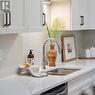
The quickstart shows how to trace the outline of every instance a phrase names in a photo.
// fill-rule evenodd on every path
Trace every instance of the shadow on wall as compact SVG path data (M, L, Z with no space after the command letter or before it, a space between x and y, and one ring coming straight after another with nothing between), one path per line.
M16 69L19 63L20 65L21 61L22 55L21 56L22 52L22 43L21 36L17 34L3 34L5 35L0 35L0 50L1 52L0 57L1 55L0 62L0 77L8 75L15 73Z

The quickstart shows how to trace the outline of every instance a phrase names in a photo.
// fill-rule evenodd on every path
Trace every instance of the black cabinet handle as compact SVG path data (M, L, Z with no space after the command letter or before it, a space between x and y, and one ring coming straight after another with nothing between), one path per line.
M9 11L7 11L7 26L10 26L11 24L11 12Z
M7 26L7 12L8 11L4 10L4 26L3 24L4 27Z
M43 27L46 23L46 17L45 13L42 13L43 19L43 23L42 25Z
M80 16L80 20L81 20L80 26L84 25L84 16Z

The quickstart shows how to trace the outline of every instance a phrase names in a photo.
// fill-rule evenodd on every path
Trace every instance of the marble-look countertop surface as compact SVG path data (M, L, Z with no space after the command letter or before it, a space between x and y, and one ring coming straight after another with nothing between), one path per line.
M80 77L85 74L94 70L95 70L95 60L84 60L77 59L75 60L64 63L57 63L56 67L53 68L56 68L65 67L76 68L80 68L80 70L70 74L64 76L50 75L49 75L45 77L40 78L36 78L31 76L24 76L16 75L16 74L3 78L0 79L0 95L40 95L40 93L41 93L57 86L63 83L68 82L74 79L75 78ZM3 90L7 93L6 94L2 92ZM16 94L13 94L12 91L16 92ZM47 66L47 69L52 69L52 68L48 68ZM3 88L2 86L3 84ZM21 87L22 85L22 89ZM16 89L17 88L19 89Z

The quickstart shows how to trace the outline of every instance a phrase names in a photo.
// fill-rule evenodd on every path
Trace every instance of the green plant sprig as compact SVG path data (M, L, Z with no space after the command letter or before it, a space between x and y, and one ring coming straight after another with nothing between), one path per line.
M51 38L51 36L49 28L47 24L44 25L46 25L46 29L48 33L49 38Z
M45 24L47 32L48 32L48 37L51 38L56 38L60 32L58 31L64 30L64 26L65 28L63 21L61 19L57 18L53 21L52 26L53 27L49 27L47 26L49 25Z

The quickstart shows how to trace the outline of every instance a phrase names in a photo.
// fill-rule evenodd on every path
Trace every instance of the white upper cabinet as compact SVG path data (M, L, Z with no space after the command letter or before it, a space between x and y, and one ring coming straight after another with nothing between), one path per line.
M95 29L95 0L88 0L87 8L88 12L87 10L88 14L87 12L88 18L88 29Z
M25 23L27 28L27 32L36 32L43 31L43 26L42 28L43 22L43 15L42 12L43 12L42 8L43 10L42 5L42 0L26 0L25 5L25 16L26 16L25 20L26 18Z
M51 25L55 18L59 17L60 18L63 20L65 28L64 26L64 30L83 30L87 29L88 20L87 9L87 0L43 0L45 1L44 6L44 12L46 15L46 22L50 25Z
M83 30L87 29L88 20L87 9L87 0L71 0L71 30Z
M6 27L4 27L4 17L5 11L4 13L1 9L0 11L0 33L5 33L6 31Z
M25 0L1 0L3 1L0 0L0 34L14 33L18 33L25 32L26 29L25 24Z
M7 20L8 18L7 24L8 22L7 28L7 32L14 33L18 33L25 32L25 0L10 0L10 9L8 13L7 12L8 17Z
M80 9L79 2L80 4L79 0L71 0L71 30L80 30Z
M10 0L10 4L11 20L11 25L8 26L7 31L10 32L19 32L17 33L26 32L35 32L42 31L43 27L42 26L43 21L42 23L43 18L42 13L42 1L40 0Z
M0 0L0 34L2 34L6 33L7 27L7 21L8 23L7 16L7 10L9 10L11 8L7 5L9 4L10 5L9 3L4 1L5 0ZM7 4L7 3L8 3L8 4Z
M6 34L7 33L14 33L29 32L43 31L43 29L42 25L44 21L43 21L45 18L42 14L43 11L41 10L43 9L42 6L42 0L0 0L0 34L2 33Z
M65 28L64 30L88 30L95 29L95 20L94 22L95 16L95 10L94 12L95 6L95 0L43 0L45 1L44 6L44 12L46 15L46 22L50 25L51 25L53 21L56 17L60 17L64 22Z
M61 18L64 23L64 30L80 30L95 29L95 20L94 22L95 17L95 13L94 8L95 0L0 0L0 34L5 33L13 33L30 32L36 32L43 31L43 26L42 26L46 21L50 26L56 17ZM43 3L44 5L44 10L43 7ZM45 3L42 2L45 1Z
M79 0L80 2L79 1L80 7L80 25L82 30L86 30L88 27L88 19L87 10L88 12L87 6L87 2L88 4L87 0Z
M95 6L95 0L71 0L71 24L72 28L70 29L75 30L94 30L95 28L95 20L94 22L95 16L95 10L94 12Z

